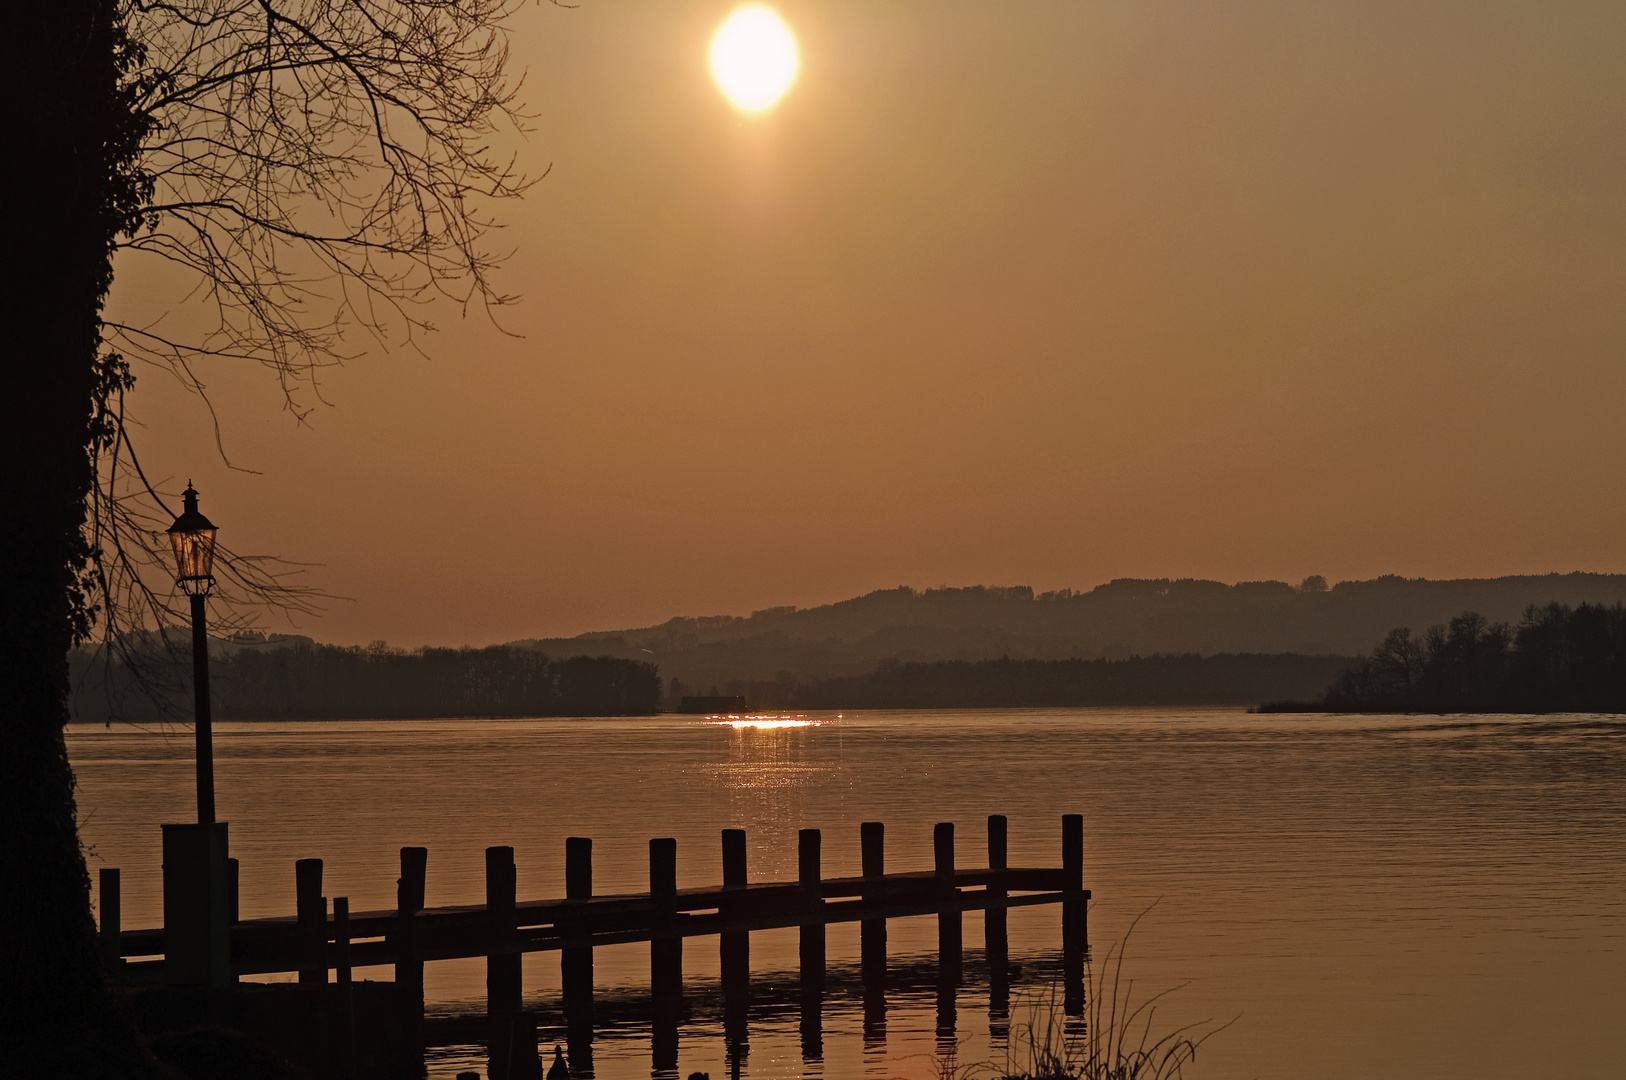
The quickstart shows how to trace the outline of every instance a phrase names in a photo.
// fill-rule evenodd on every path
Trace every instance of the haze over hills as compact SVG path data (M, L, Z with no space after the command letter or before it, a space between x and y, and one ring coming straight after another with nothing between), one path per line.
M1316 700L1347 671L1366 670L1361 659L1396 626L1421 632L1467 611L1516 626L1528 606L1626 603L1626 575L1576 574L1434 581L1389 576L1328 586L1318 577L1302 583L1119 579L1086 592L1035 593L1028 587L896 588L810 609L772 608L741 617L675 618L657 626L474 648L402 650L377 642L365 648L323 645L301 635L244 635L214 642L216 711L221 719L522 715L610 715L677 707L683 695L718 691L762 708L927 708L1098 705L1254 704L1282 700ZM134 677L97 646L74 651L75 716L80 720L147 719L186 712L190 666L189 637L177 631L138 642L146 673ZM169 703L160 707L132 678Z
M1424 628L1471 609L1493 621L1517 622L1529 604L1626 601L1626 574L1571 573L1479 579L1426 580L1393 576L1328 585L1317 577L1296 586L1277 581L1226 583L1191 579L1119 579L1086 591L1033 592L1029 587L895 588L813 608L773 607L747 616L676 617L657 626L515 642L559 657L584 653L655 662L663 678L694 688L790 679L805 681L870 672L883 660L1090 659L1176 653L1289 653L1352 656L1364 655L1394 626Z

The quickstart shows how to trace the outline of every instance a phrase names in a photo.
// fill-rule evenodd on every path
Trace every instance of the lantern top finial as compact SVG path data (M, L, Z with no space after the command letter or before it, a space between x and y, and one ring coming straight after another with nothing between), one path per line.
M217 528L198 509L198 493L189 481L188 486L183 493L183 511L166 532L171 534L184 533L194 533Z

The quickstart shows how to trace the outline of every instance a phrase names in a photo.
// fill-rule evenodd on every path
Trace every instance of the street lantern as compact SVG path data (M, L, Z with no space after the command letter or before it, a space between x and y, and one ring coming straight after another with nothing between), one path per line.
M198 509L198 493L190 484L183 494L183 511L167 531L170 538L177 564L178 582L183 591L193 596L207 596L215 582L211 574L217 528Z
M215 822L211 719L205 601L213 586L212 566L217 528L198 510L198 493L190 484L183 494L183 511L167 531L175 554L179 587L190 597L193 636L197 798L199 825L209 826Z

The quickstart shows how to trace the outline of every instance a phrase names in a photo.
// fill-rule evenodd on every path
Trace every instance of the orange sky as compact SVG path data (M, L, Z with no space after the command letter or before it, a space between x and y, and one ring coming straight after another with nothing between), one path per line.
M472 644L844 598L876 587L988 583L1085 588L1117 576L1275 577L1461 576L1576 569L1626 571L1626 424L1626 6L1617 1L1233 0L958 3L862 0L778 3L801 45L801 77L776 110L743 122L710 81L705 48L730 3L586 0L576 10L526 6L514 41L536 127L520 152L530 170L553 169L522 203L498 207L513 253L501 283L526 297L503 318L518 340L445 310L429 356L377 348L323 379L327 406L297 428L267 373L221 365L206 374L236 473L220 464L205 411L152 371L134 398L149 475L195 482L234 546L314 563L313 582L350 599L298 628L326 641ZM174 299L165 282L122 265L113 310L149 318Z

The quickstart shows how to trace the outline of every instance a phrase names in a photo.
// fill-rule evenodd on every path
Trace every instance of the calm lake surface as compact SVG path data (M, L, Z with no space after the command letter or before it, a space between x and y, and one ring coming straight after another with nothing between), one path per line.
M986 815L1009 815L1011 865L1059 865L1061 814L1083 813L1094 966L1139 915L1123 971L1137 998L1179 986L1159 1007L1155 1029L1206 1019L1235 1022L1205 1044L1189 1078L1617 1078L1626 1074L1626 717L1345 718L1250 715L1230 709L809 713L810 726L736 727L691 717L217 725L217 796L241 870L243 916L292 914L295 858L323 857L328 896L349 895L352 909L393 908L400 846L429 847L428 903L483 903L483 848L514 846L521 899L563 896L563 838L593 837L596 892L645 890L649 838L677 837L680 887L721 881L720 828L747 829L751 880L794 880L798 828L822 828L825 875L858 874L860 821L886 822L888 870L929 869L933 822L956 822L960 866L983 865ZM959 1062L1005 1061L1005 1039L990 1033L987 987L980 977L981 915L965 916L968 977L957 998L955 1040L940 1040L931 988L891 992L884 1035L865 1037L859 999L832 990L825 1003L823 1061L803 1062L795 1007L796 931L752 934L754 1005L743 1076L932 1077L934 1056L958 1041ZM72 727L69 737L91 867L121 867L127 928L161 922L159 824L194 816L191 729ZM687 940L683 970L695 1017L682 1028L679 1071L728 1075L716 993L716 938ZM1009 932L1017 999L1044 996L1060 942L1058 907L1013 910ZM650 1075L648 1028L611 1017L595 1041L595 1074L606 1080ZM634 1001L648 986L648 945L598 949L595 979L601 1002ZM483 1007L483 962L428 964L425 984L432 1011ZM932 963L937 929L931 917L892 921L888 949L894 969ZM527 1002L557 1012L558 953L525 957ZM857 926L829 928L832 980L857 960ZM431 1077L479 1066L477 1047L436 1052Z

